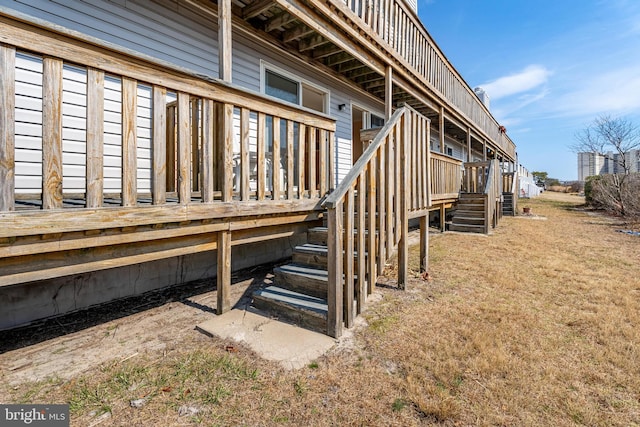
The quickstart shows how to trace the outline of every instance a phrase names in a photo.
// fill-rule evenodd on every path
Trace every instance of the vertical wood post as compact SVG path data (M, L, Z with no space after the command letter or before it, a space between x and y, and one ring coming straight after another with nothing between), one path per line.
M272 150L272 200L280 200L281 182L281 133L280 118L274 116L272 119L272 139L273 143Z
M102 206L103 202L103 195L104 181L103 177L104 127L104 72L89 67L87 79L87 120L86 125L87 129L86 152L86 208L97 208Z
M219 153L218 169L220 174L220 184L222 192L222 201L227 202L231 201L233 196L233 122L234 108L232 104L224 104L219 105L220 116L218 123L219 136L217 141L218 145Z
M469 126L467 129L467 161L470 162L472 161L471 136L471 129Z
M232 82L232 19L231 0L218 0L218 20L219 72L219 78L226 82Z
M392 84L393 76L393 69L389 64L386 68L385 77L385 122L389 121L392 115L393 111L393 82Z
M342 242L343 238L343 229L342 225L343 211L343 206L340 200L335 207L328 210L328 237L327 241L328 251L328 291L327 302L328 306L327 321L327 335L337 338L342 335L342 331L343 311L342 307L343 299L343 246Z
M331 131L327 132L328 142L328 187L329 193L335 189L336 179L336 169L335 164L336 157L335 136L335 132Z
M356 291L357 310L358 314L364 309L367 293L365 284L366 270L366 243L365 239L366 235L365 217L366 207L365 209L366 197L366 178L365 171L362 171L358 179L357 190L357 200L358 204L357 213L357 252L358 268L357 273L358 287Z
M257 145L257 200L264 200L265 196L265 191L267 187L266 178L266 156L265 152L266 134L266 117L264 113L260 112L258 114Z
M167 160L167 119L166 96L166 90L164 87L154 86L152 95L153 109L153 116L152 125L153 129L152 150L152 200L154 205L161 205L166 203Z
M231 306L230 298L231 286L231 231L226 230L218 232L217 245L217 305L216 314L220 315L230 310Z
M52 209L61 208L63 203L62 197L63 187L62 136L62 100L63 90L62 86L63 80L63 62L58 59L45 57L43 61L43 86L42 91L43 119L42 130L43 134L42 143L43 168L42 175L42 201L43 209Z
M122 79L122 206L135 206L137 202L137 81L124 77Z
M299 126L298 137L298 198L300 199L304 198L306 173L305 168L307 167L307 163L305 161L306 150L305 146L306 138L306 126L300 122Z
M429 272L429 262L428 258L429 248L429 213L420 218L420 266L421 272Z
M286 125L286 143L287 151L286 168L287 172L286 177L286 198L290 200L294 199L294 193L293 195L294 187L294 147L296 143L294 140L294 124L292 120L287 120Z
M204 203L210 203L214 201L214 193L215 171L213 166L215 161L214 124L215 113L214 102L210 99L203 99L202 112L202 199Z
M354 218L355 212L354 205L355 201L354 194L354 188L349 188L344 209L345 210L344 237L345 241L344 248L344 259L343 263L344 277L343 299L344 313L344 323L347 328L352 328L355 319L354 310L354 234Z
M241 147L240 160L241 164L240 171L240 188L241 200L245 201L249 200L250 194L250 156L249 149L250 127L250 110L247 108L241 108L241 120L240 143Z
M185 205L189 203L191 198L191 169L190 165L191 159L189 152L191 142L190 131L190 102L189 95L179 91L177 101L177 186L178 196L180 204Z
M6 46L0 44L0 105L3 105L0 109L0 212L14 210L15 194L15 48Z
M483 161L487 161L487 141L485 140L483 140Z
M442 106L440 107L439 124L439 135L440 153L445 153L445 146L444 148L445 140L445 128L444 107Z
M400 212L401 220L400 240L398 248L398 287L401 289L407 289L408 269L408 201L409 193L408 165L409 145L408 147L410 127L410 114L405 113L402 119L401 150L401 163L400 178L402 183Z

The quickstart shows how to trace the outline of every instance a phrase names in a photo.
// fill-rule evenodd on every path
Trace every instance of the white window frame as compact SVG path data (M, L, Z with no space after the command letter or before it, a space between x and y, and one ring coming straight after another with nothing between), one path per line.
M351 107L350 111L352 112L354 107L358 108L364 112L363 117L363 129L371 129L371 115L374 115L383 119L386 125L387 120L385 119L385 115L380 111L356 102L351 101Z
M295 74L285 70L264 60L260 60L260 89L261 93L266 95L266 72L268 71L298 83L298 97L299 103L295 104L276 97L279 101L305 108L303 105L303 85L324 94L323 110L318 112L322 114L330 114L330 90L324 87L303 78Z

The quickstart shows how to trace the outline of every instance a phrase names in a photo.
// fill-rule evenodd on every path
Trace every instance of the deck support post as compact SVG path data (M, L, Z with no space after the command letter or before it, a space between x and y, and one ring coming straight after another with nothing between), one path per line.
M231 232L227 230L219 231L217 238L217 305L216 314L220 315L230 310L231 306L230 299L231 277Z
M446 208L445 204L441 204L440 207L440 231L443 232L445 231Z
M467 129L467 161L469 162L473 161L471 159L472 155L471 142L471 129L469 126Z
M420 218L420 270L424 273L428 273L429 269L428 250L429 252L429 215L428 213Z
M393 81L392 83L393 77L393 69L389 64L386 68L385 77L385 122L389 121L393 113Z
M218 0L218 17L219 63L219 78L224 81L230 83L232 80L232 21L231 0Z
M439 152L443 154L445 153L445 146L444 148L445 140L445 126L444 107L442 106L440 107L439 122L439 142L440 148Z
M487 161L487 141L485 140L483 140L483 161Z

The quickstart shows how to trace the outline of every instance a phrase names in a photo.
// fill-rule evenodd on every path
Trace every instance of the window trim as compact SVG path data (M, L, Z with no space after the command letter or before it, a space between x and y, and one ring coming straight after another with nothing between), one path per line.
M282 102L304 108L303 103L303 85L324 94L323 111L319 111L309 108L309 110L317 112L321 114L330 114L330 96L331 92L326 88L301 77L298 75L285 70L264 60L260 59L260 92L267 96L271 96L266 94L266 71L276 74L298 83L298 95L299 103L297 104L274 97Z

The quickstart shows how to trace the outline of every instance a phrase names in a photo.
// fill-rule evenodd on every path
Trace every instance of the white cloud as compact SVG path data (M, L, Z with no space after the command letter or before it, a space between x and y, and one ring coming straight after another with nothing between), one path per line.
M520 72L499 78L484 84L480 85L487 93L492 100L499 99L508 96L528 91L546 83L549 77L552 73L542 65L530 65Z
M572 116L589 115L596 115L602 113L608 113L621 114L638 111L640 106L640 65L613 70L591 77L586 77L580 87L558 97L553 110L564 115Z

